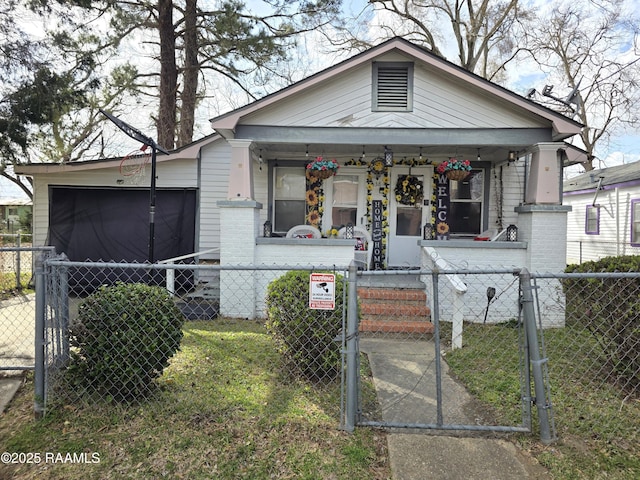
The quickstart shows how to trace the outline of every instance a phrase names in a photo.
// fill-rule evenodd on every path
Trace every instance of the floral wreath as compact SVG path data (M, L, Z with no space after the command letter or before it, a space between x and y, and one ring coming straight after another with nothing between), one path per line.
M395 197L398 202L404 205L408 205L412 206L419 205L424 196L423 183L416 176L410 175L399 175L398 178L395 189Z

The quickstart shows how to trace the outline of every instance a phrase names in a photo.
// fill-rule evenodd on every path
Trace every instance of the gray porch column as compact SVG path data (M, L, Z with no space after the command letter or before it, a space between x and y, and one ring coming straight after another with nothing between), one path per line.
M220 210L220 263L221 267L220 278L220 312L222 316L234 318L245 318L252 319L256 317L256 272L249 270L233 270L234 266L249 267L255 265L256 238L259 234L260 226L260 211L263 205L253 200L229 200L217 202Z
M252 143L252 140L233 140L227 140L231 147L231 157L227 198L230 200L254 200L253 178L251 152L250 148Z
M526 187L526 191L525 200L527 204L561 204L562 194L562 177L561 158L560 153L564 146L563 143L548 142L550 143L538 143L529 150L532 155L528 181Z
M526 261L525 267L532 273L562 273L566 266L566 245L567 213L572 209L562 205L562 176L561 153L564 148L564 143L549 142L534 145L530 150L532 155L525 197L526 204L514 208L518 218L518 240L527 242ZM541 309L543 326L563 326L565 321L564 309L560 308L564 303L564 295L548 282L541 285L538 293Z

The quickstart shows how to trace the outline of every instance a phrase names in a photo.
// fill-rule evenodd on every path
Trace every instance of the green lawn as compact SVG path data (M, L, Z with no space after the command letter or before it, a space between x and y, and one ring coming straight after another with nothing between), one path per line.
M553 413L559 441L549 446L541 445L538 433L518 437L521 446L534 454L541 463L549 469L555 479L624 479L635 480L640 478L640 398L621 391L606 382L593 382L594 373L591 347L580 350L579 345L589 345L593 340L584 328L568 327L545 330L545 343L547 351ZM519 331L512 325L493 325L465 324L464 336L467 340L465 348L446 354L447 361L455 375L465 384L470 391L494 412L498 418L511 424L520 422L519 402L505 401L505 398L519 398L520 392L517 371L518 360L516 352L495 354L497 347L504 345L517 345ZM538 423L534 417L534 426Z
M320 388L286 378L279 370L280 360L263 325L248 321L217 321L213 322L187 322L182 347L160 380L161 392L154 401L131 406L102 403L89 405L65 404L50 409L45 419L38 422L32 421L33 395L32 383L28 382L0 421L0 451L16 452L65 453L87 453L86 457L94 461L99 456L99 463L49 464L12 466L0 465L0 478L97 479L105 478L150 479L162 478L209 479L267 479L271 478L320 479L390 479L384 433L368 429L358 429L352 434L339 430L340 386L336 384Z

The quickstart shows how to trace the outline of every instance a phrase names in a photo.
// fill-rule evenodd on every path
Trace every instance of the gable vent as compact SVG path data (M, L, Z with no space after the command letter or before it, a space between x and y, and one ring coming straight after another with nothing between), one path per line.
M412 108L412 81L413 73L412 64L374 64L374 96L373 109L379 111L410 111Z

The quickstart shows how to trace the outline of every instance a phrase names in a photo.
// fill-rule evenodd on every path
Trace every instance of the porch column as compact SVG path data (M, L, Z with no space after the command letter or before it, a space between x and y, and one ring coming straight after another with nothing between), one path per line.
M562 177L561 158L560 153L564 146L563 143L548 142L550 143L538 143L529 150L532 155L528 181L526 187L526 191L525 200L527 204L562 204Z
M256 272L249 270L232 270L234 266L249 267L255 265L256 245L256 239L259 235L260 225L260 210L263 206L258 202L251 200L237 201L227 200L217 202L220 213L220 314L225 317L254 319L256 315Z
M241 140L232 139L227 140L231 147L231 157L227 198L230 200L254 200L253 178L251 152L250 148L252 143L252 140Z

